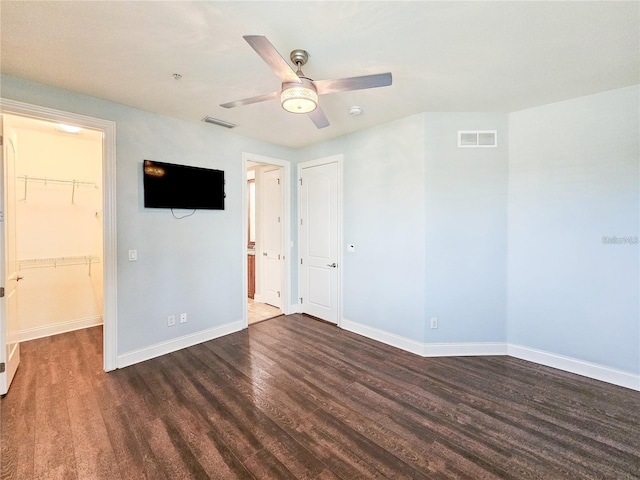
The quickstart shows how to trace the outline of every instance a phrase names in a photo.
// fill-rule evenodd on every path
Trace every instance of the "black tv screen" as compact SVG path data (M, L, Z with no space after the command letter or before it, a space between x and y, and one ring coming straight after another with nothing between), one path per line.
M225 191L224 171L211 169L144 160L143 167L144 207L150 208L203 209L224 210Z

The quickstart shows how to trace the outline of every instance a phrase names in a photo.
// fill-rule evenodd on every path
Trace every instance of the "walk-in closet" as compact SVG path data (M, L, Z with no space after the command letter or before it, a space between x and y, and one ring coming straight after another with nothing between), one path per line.
M17 312L20 340L24 341L96 325L102 324L103 300L102 241L102 136L100 132L15 116L6 116L4 121L5 133L13 136L16 145L15 186L16 249L19 277Z

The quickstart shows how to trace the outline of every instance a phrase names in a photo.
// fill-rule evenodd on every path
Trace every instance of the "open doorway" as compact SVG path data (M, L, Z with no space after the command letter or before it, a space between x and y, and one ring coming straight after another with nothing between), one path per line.
M288 196L289 189L287 179L289 169L288 162L249 154L245 158L246 188L246 199L244 211L246 230L247 282L246 308L247 326L288 312L288 278L289 258L286 239L289 231L289 212L285 200Z
M20 294L36 294L36 303L42 305L59 297L60 302L43 309L27 321L19 321L17 308L7 308L6 302L0 302L0 363L7 361L7 371L15 372L20 362L20 354L5 356L4 352L19 352L19 343L32 339L83 328L102 323L101 335L103 343L102 355L105 372L117 368L116 319L115 122L6 99L0 99L0 111L3 121L10 117L5 138L11 138L13 164L17 168L9 169L3 168L3 181L12 187L11 203L5 198L1 208L6 227L0 231L0 244L13 244L16 248L6 249L0 261L6 284L15 284L15 296L22 310L28 306L28 315L34 314L32 301L20 300ZM35 155L43 157L27 163L38 171L24 170L23 160L35 144L41 145L41 140L32 138L38 128L55 129L58 134L75 135L87 141L87 135L97 137L97 161L94 179L85 179L64 169L64 159L56 158L48 171L36 165L43 160L52 159L55 140ZM73 277L73 269L79 270L85 278L81 279L82 287L75 283L78 278L66 279L65 289L78 294L81 287L87 295L80 298L81 302L94 304L91 313L84 315L71 307L71 317L59 322L58 309L68 307L75 302L67 295L58 295L60 290L36 288L37 282L49 287L51 278L38 278L46 275L45 269L60 269ZM31 232L25 238L23 230L18 239L16 215L20 201L36 210L39 203L43 211L51 207L69 209L66 217L42 216L19 228L36 231L41 226L66 228L72 235L65 238L49 236L48 232L41 232L39 241ZM0 369L0 386L3 394L7 392L12 378ZM88 212L93 225L78 228L77 219ZM63 132L61 124L78 127L87 134ZM55 325L38 324L44 317L53 318ZM35 250L38 241L44 244L47 252ZM90 246L87 251L75 249L81 244ZM28 280L31 293L23 291ZM26 125L30 122L41 122L40 126ZM9 156L3 154L3 165ZM7 231L7 224L14 227Z

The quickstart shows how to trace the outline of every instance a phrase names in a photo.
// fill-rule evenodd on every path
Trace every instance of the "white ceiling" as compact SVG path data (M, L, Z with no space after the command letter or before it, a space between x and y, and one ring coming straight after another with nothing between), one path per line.
M1 0L1 72L190 121L199 121L207 115L237 124L233 132L290 147L308 145L424 111L480 111L507 112L640 83L640 2L431 2L417 1L335 2L149 1L54 1L49 2ZM320 96L320 103L332 125L319 131L306 116L285 113L277 100L226 110L218 104L278 90L279 80L242 37L247 34L265 34L287 61L292 49L303 48L312 55L303 72L316 81L392 71L393 86ZM350 116L347 109L354 104L363 107L362 116ZM175 80L172 73L180 73L183 79Z

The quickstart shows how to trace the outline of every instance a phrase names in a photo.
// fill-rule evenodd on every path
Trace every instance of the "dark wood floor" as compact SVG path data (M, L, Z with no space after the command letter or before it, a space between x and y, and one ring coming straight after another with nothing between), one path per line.
M247 330L107 374L102 371L102 333L99 327L23 343L22 363L10 392L1 401L2 479L181 479L202 478L253 479L462 478L619 479L640 478L640 393L507 357L421 358L295 314L256 324Z

